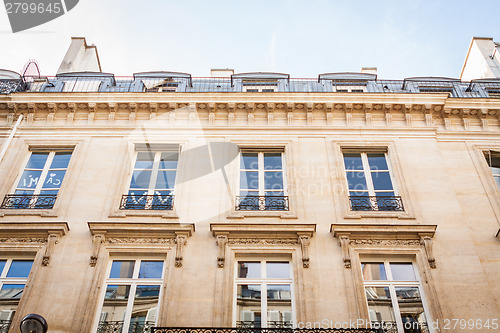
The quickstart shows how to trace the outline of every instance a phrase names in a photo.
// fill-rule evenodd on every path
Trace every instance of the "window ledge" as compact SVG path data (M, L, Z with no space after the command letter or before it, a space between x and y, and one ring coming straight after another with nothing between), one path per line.
M0 212L0 217L9 216L31 216L52 217L58 217L57 213L58 212L53 209L1 209Z
M408 212L402 211L354 211L348 210L344 216L345 219L350 219L373 218L387 218L408 219L416 219L415 215Z
M166 210L162 211L156 210L115 210L107 217L112 218L125 218L130 216L147 217L160 217L166 219L178 219L179 217L174 209L172 210Z
M298 219L297 215L290 211L264 211L266 210L260 211L237 211L233 209L226 217L228 219L232 219L255 218L275 218L277 217L283 219Z

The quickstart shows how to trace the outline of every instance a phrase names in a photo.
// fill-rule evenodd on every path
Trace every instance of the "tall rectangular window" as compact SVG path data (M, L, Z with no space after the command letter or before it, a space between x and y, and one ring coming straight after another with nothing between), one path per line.
M71 151L54 151L38 152L36 151L31 153L30 157L23 171L20 175L13 195L7 195L4 200L1 208L24 209L34 208L37 209L48 209L53 208L57 195L62 185L69 163L72 153Z
M0 259L0 332L8 332L10 325L20 300L33 264L33 260L11 259Z
M288 200L286 184L285 165L284 153L281 151L251 151L243 150L240 155L240 169L239 180L240 194L237 200L236 210L288 210Z
M289 261L259 260L250 260L248 261L238 261L236 269L236 327L243 327L266 328L291 328L293 324L292 287L292 282Z
M418 279L417 274L412 263L408 262L379 261L377 262L362 262L361 266L363 276L365 293L368 306L369 318L372 324L372 328L383 330L384 332L405 333L424 333L429 332L422 296L421 284Z
M498 187L500 188L500 152L490 151L486 151L485 154L486 160L490 169L492 173L493 178Z
M130 183L128 194L122 197L121 209L138 209L169 210L173 209L173 203L175 183L179 154L179 150L171 151L138 151Z
M347 150L343 152L345 169L351 209L358 211L368 211L372 210L385 211L399 211L403 210L402 202L395 189L393 179L388 161L388 157L386 152L363 152Z
M157 318L159 302L164 276L164 261L156 260L146 260L136 259L134 260L113 260L106 280L105 293L99 316L97 331L98 333L111 332L131 333L140 332L149 332L151 328L155 326Z

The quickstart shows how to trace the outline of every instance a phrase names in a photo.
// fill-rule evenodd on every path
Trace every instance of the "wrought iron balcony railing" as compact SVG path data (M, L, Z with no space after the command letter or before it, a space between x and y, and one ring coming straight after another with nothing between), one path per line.
M121 201L120 205L120 209L125 210L172 210L174 197L173 195L123 195Z
M373 321L371 324L371 328L377 333L399 333L396 322L380 322ZM403 333L430 333L427 323L415 322L407 322L403 324Z
M197 327L193 328L187 328L177 327L173 328L167 327L152 327L152 333L378 333L376 330L368 328L341 328L319 329L320 328L313 329L283 328L264 328L252 327L230 328L201 328Z
M56 201L57 195L45 195L41 194L37 195L27 195L11 194L7 194L4 199L0 207L2 209L52 209Z
M261 326L261 322L259 321L239 321L235 324L237 328L260 328ZM270 328L292 328L293 326L291 322L283 321L268 321L267 327Z
M0 333L8 333L9 329L11 325L11 320L0 320Z
M123 329L124 321L100 321L97 329L97 333L121 333ZM154 325L154 321L135 321L130 323L128 333L151 333Z
M356 211L404 211L404 208L402 200L400 196L349 196L351 210Z
M268 211L288 211L289 207L288 196L236 196L236 210L243 211L257 211L261 210Z

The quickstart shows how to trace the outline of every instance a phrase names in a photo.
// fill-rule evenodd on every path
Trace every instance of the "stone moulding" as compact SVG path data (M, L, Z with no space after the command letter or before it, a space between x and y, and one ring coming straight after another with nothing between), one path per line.
M49 265L51 256L53 252L55 245L59 243L59 239L66 234L69 230L68 224L65 222L33 222L29 223L25 222L0 222L0 230L2 230L2 235L0 238L0 245L1 247L14 245L28 247L34 247L39 249L44 247L44 251L42 261L42 265L45 266Z
M438 225L384 225L380 224L376 225L370 224L332 224L330 230L334 237L338 238L339 244L342 250L343 261L346 269L351 267L350 247L362 246L395 247L406 247L410 246L417 247L423 246L424 248L428 263L431 268L436 268L436 264L432 248L432 241Z
M256 245L265 246L299 245L302 253L302 263L304 268L308 268L310 260L308 250L310 239L314 234L316 230L316 224L245 224L223 223L211 223L210 228L215 239L218 249L217 264L219 268L223 268L225 264L226 247L229 245L244 245L252 246Z
M175 267L182 267L183 252L183 248L187 243L187 238L191 236L195 230L194 224L166 223L146 223L140 222L136 223L112 222L88 222L88 226L93 238L92 251L90 259L90 266L95 268L102 245L108 246L113 245L135 245L139 247L143 245L168 246L175 246L176 250Z

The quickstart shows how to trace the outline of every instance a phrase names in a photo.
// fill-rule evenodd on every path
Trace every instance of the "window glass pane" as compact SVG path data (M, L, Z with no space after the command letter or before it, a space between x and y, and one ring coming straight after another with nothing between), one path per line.
M160 189L168 188L173 189L175 185L176 171L159 171L158 174L155 188Z
M267 278L290 278L290 269L289 262L267 262L266 264L266 268Z
M365 287L365 293L367 298L368 304L369 318L372 323L380 323L384 322L388 324L390 323L394 323L395 319L389 289L388 287ZM393 331L396 332L395 326Z
M148 170L145 171L141 170L138 170L134 171L132 176L130 188L141 188L145 189L149 188L149 185L152 171Z
M390 266L393 280L409 280L413 281L417 280L416 277L413 266L411 263L390 263Z
M133 261L113 261L110 274L110 278L132 278L133 274L133 271L135 262Z
M375 191L380 190L393 190L391 178L390 177L389 172L372 172L371 174Z
M43 169L49 154L48 152L33 152L31 155L26 167L26 169Z
M387 280L386 272L385 271L384 264L382 263L362 263L362 268L363 276L364 280Z
M237 285L237 327L261 327L261 289L260 285Z
M28 260L13 260L10 266L9 270L7 274L7 277L18 278L27 278L29 275L33 262L34 261Z
M129 333L144 332L149 332L150 328L153 327L156 321L158 310L158 305L160 289L160 285L139 285L136 289L136 293L133 306L131 320L129 328Z
M267 297L268 323L268 327L273 328L292 327L292 315L291 292L291 285L267 285Z
M138 278L158 278L158 279L162 277L163 266L163 262L161 261L141 261L139 274Z
M259 194L259 192L257 191L240 191L240 196L244 197L251 196L258 196Z
M238 262L238 277L241 278L261 278L261 263L259 262Z
M265 196L284 196L284 192L280 191L266 191L265 194Z
M63 169L67 168L72 154L71 152L59 152L54 155L54 156L50 169Z
M60 188L61 185L66 172L65 170L61 170L57 171L50 170L47 175L44 182L43 187L44 188Z
M427 331L426 319L422 302L420 294L418 287L396 287L395 289L402 321L406 332L423 332Z
M367 187L364 172L347 172L346 175L349 187L349 190L362 191L368 191Z
M123 322L129 297L130 291L130 285L107 285L105 297L103 306L100 317L100 321L99 326L101 330L98 329L98 332L102 331L106 333L109 329L107 322L114 322L109 324L110 325L116 325L116 322Z
M369 165L371 170L388 170L388 166L386 161L385 154L381 153L376 153L378 154L372 153L368 153L370 154L367 154Z
M264 156L264 169L269 170L281 170L282 168L282 164L281 153L265 153Z
M258 172L250 171L241 171L240 174L240 188L243 189L254 189L258 190Z
M162 152L160 160L159 169L177 169L178 159L178 152Z
M14 194L19 195L33 195L34 191L35 190L18 190L16 189L14 193Z
M363 167L361 158L361 154L357 153L344 153L344 157L345 169L348 170L363 170Z
M26 170L25 170L22 175L18 185L17 187L19 188L30 189L35 189L37 185L41 175L42 171Z
M500 189L500 177L494 177L495 182Z
M282 172L266 172L264 173L265 183L265 189L268 190L273 189L278 190L282 190L283 188L283 176Z
M258 168L258 154L256 153L241 153L241 157L240 162L241 164L240 169L248 169L257 170Z
M1 275L5 266L6 262L6 260L0 260L0 275Z
M153 152L140 152L137 154L137 158L136 163L134 168L137 169L152 169L155 153Z
M1 289L0 292L0 299L20 299L25 286L24 284L3 284Z

